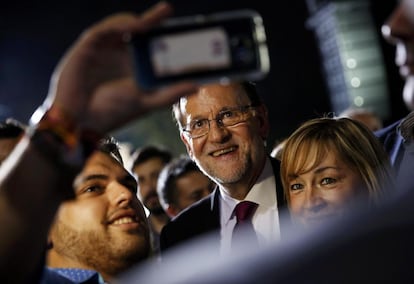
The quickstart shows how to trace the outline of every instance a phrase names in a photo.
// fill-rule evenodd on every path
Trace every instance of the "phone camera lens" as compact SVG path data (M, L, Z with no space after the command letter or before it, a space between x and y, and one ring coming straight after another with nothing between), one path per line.
M231 39L231 43L232 47L231 48L233 51L233 58L236 65L241 66L245 66L251 64L254 59L254 50L252 50L253 46L251 39L245 36L241 35L237 36L236 36Z

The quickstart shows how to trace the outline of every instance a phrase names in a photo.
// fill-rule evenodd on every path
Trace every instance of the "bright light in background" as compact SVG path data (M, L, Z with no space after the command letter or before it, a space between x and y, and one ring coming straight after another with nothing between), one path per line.
M360 79L358 77L354 77L351 79L351 83L352 87L356 88L360 87L361 83Z
M358 96L354 98L354 104L359 107L363 106L364 102L364 98L360 96Z
M348 68L353 69L357 67L357 61L355 59L351 58L349 58L348 60L347 58L346 64Z

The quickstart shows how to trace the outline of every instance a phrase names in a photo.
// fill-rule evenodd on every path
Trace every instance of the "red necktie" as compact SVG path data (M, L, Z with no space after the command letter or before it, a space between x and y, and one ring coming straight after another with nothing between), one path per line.
M254 230L252 222L252 217L257 208L258 204L248 201L243 201L238 203L234 210L235 216L236 214L237 222L233 230L232 239L232 244L235 244L235 242L242 241L248 242L249 245L253 244L257 244L257 236Z

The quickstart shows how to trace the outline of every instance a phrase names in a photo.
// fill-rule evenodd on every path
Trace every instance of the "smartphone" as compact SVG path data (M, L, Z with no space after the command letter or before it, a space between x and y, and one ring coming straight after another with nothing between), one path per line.
M145 89L154 89L184 80L192 80L199 83L218 82L224 82L232 80L245 80L256 81L265 77L270 68L270 63L263 20L259 13L253 10L236 10L227 12L222 12L209 15L199 15L168 19L159 26L145 34L136 36L131 40L135 66L136 78L140 86Z

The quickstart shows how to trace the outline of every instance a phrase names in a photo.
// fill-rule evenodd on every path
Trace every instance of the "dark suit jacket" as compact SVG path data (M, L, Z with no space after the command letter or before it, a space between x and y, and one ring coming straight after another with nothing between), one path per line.
M384 128L379 130L374 133L382 143L390 157L391 162L396 170L398 171L399 166L403 155L404 148L402 147L403 141L402 136L398 132L397 128L401 121L400 120Z
M160 248L162 252L172 247L185 241L202 235L208 233L212 233L212 238L213 242L217 241L217 248L219 248L220 238L220 230L219 191L217 186L213 193L189 207L183 211L169 222L163 229L160 236ZM284 221L279 224L285 223L287 212L286 207L286 202L283 194L283 190L280 178L280 162L274 158L270 158L271 160L277 188L276 192L277 198L277 202L279 209L279 214Z

